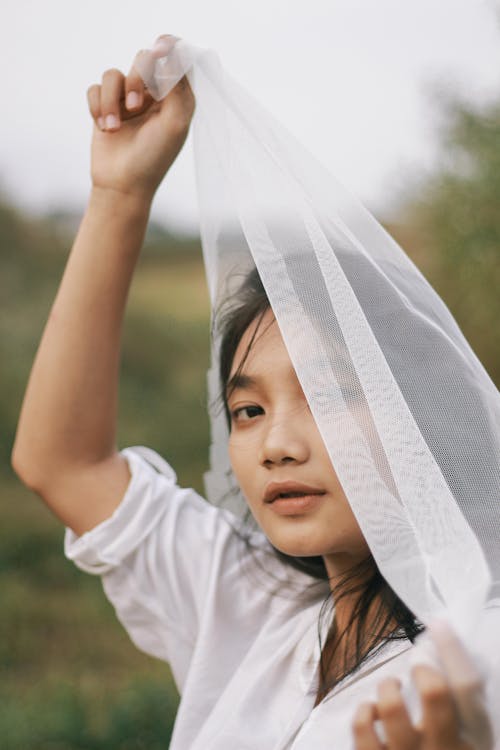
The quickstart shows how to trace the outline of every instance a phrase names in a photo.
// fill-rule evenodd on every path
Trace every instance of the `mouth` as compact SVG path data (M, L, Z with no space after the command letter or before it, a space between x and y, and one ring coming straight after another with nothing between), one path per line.
M277 482L272 481L268 484L265 490L264 499L264 503L268 504L272 504L278 501L311 498L321 496L327 493L320 488L293 481Z

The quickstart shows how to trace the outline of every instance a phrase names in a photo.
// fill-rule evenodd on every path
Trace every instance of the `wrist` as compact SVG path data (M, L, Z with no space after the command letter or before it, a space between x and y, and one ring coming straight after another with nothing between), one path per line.
M124 219L128 217L134 220L138 220L142 218L146 221L148 220L154 193L150 194L145 192L127 192L118 189L93 185L91 191L88 205L90 210L104 211L111 216L120 217Z

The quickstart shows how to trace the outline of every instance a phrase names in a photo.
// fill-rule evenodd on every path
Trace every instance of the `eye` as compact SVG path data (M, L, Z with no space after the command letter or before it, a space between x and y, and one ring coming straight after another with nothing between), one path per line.
M239 407L231 412L231 418L233 422L247 422L264 413L262 407L254 405L249 405L247 406Z

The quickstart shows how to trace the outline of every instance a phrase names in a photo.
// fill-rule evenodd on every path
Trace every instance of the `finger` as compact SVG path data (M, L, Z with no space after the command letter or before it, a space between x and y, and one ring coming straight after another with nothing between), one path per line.
M355 744L355 750L384 750L384 746L376 732L375 723L378 717L376 707L372 704L366 703L359 706L354 716L352 724L352 728Z
M445 670L446 675L453 686L463 686L477 688L481 683L481 676L477 668L468 652L456 634L448 624L440 621L435 623L429 628L429 632L438 649L439 657Z
M90 113L100 129L104 129L104 120L101 114L101 106L100 93L101 87L96 84L91 86L90 86L87 92L87 100Z
M458 744L460 727L457 711L448 685L443 675L431 667L420 665L412 669L412 676L420 697L422 708L422 731L424 736L429 742L437 747L445 747L454 743Z
M175 85L172 89L169 95L172 103L176 102L176 105L180 111L184 113L188 118L190 120L195 107L195 100L193 92L186 75L184 75Z
M158 58L166 56L169 54L175 45L179 38L173 35L165 34L159 36L156 40L151 50L153 57Z
M137 69L133 64L125 80L125 105L128 111L136 112L141 109L144 104L146 89L144 81ZM142 52L137 54L143 54Z
M447 679L463 726L469 736L474 738L478 748L486 748L492 745L492 730L487 714L484 687L480 673L468 652L456 634L446 623L436 622L428 630L437 647L440 659Z
M378 699L377 707L379 716L383 724L389 750L413 750L419 746L419 734L412 724L402 695L399 681L393 678L382 681L377 689Z
M195 108L195 99L190 85L186 76L183 76L172 89L162 104L160 112L160 117L164 117L168 123L172 133L181 133L185 139Z
M163 35L158 37L151 49L142 49L136 55L130 72L134 72L134 76L133 80L138 80L134 77L138 76L141 82L151 80L154 74L156 63L159 58L167 56L173 48L178 40L177 37L170 35Z
M105 129L109 131L114 131L119 129L120 125L120 108L121 102L124 97L124 75L118 69L109 69L103 75L101 89L101 114L104 119Z

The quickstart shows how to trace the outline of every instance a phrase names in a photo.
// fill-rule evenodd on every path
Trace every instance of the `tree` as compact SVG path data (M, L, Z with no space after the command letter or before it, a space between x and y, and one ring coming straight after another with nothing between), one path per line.
M407 208L410 221L424 248L424 272L448 305L476 353L494 380L500 381L500 100L479 108L455 97L445 104L441 143L442 159L434 174L418 187L421 198L413 200Z

